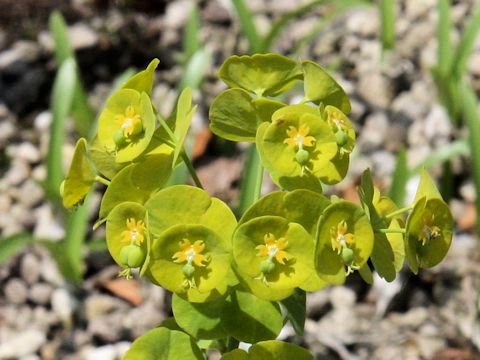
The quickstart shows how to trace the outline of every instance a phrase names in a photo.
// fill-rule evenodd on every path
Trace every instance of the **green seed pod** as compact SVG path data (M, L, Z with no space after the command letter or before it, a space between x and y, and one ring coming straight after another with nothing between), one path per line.
M305 165L309 162L310 158L309 153L307 150L303 149L299 149L296 154L295 157L296 161L301 165Z
M338 130L335 134L336 141L339 146L343 146L347 144L348 139L348 135L345 131L341 130Z
M114 132L113 139L117 147L123 147L126 143L126 138L122 129L118 129L115 133Z
M269 274L274 270L275 266L275 265L271 259L267 259L263 261L262 262L260 266L261 272L265 274Z
M184 265L182 269L184 274L186 278L192 278L195 271L195 267L191 264L188 263Z
M62 198L64 197L64 192L65 180L63 180L60 185L59 190L59 192Z
M354 259L354 252L352 249L345 247L342 250L341 254L342 260L346 265L351 265Z
M140 247L134 244L130 244L122 248L119 255L120 259L122 265L129 268L136 268L141 266L145 260L146 255L144 250Z

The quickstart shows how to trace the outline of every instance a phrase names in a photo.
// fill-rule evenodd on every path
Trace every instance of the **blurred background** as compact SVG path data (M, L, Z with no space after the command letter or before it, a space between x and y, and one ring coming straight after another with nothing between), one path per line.
M62 176L71 159L74 145L79 136L87 136L95 126L95 118L113 88L157 57L161 60L154 85L153 103L165 117L173 111L179 91L186 86L194 88L194 102L199 105L187 143L199 176L207 191L237 209L242 209L241 189L243 168L248 167L248 145L232 143L213 136L208 129L208 109L214 97L227 87L215 76L218 68L229 55L276 51L298 60L312 59L331 71L352 99L351 119L356 126L358 142L346 180L326 191L357 202L356 187L363 169L371 167L376 185L402 205L414 197L419 171L426 166L437 180L445 199L449 202L456 222L454 240L447 258L435 268L412 275L406 268L392 284L377 277L373 286L363 283L357 275L351 275L344 286L331 287L308 296L306 335L301 339L287 326L279 338L306 346L320 359L480 359L479 287L478 194L480 187L480 118L478 110L480 87L480 2L472 0L325 1L261 0L117 0L0 0L0 359L84 359L107 360L120 359L133 340L171 315L170 298L165 291L140 279L129 281L116 277L119 270L106 250L103 228L93 231L103 187L98 186L82 207L70 213L62 208L53 180ZM185 169L178 169L170 183L191 182ZM275 188L266 176L262 190L264 194Z

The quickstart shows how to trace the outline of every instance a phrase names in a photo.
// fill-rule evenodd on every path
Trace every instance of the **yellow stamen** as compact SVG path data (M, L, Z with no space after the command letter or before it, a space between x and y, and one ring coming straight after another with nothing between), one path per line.
M265 245L259 245L255 248L258 250L257 256L261 257L264 256L268 256L270 259L275 258L278 263L285 265L285 261L288 260L288 253L283 249L286 249L289 243L283 238L276 239L274 235L270 233L266 233L264 237Z
M422 224L420 233L418 238L422 243L423 246L431 240L441 236L441 231L439 227L434 224L434 214L429 214L431 215L425 215L422 220Z
M205 250L205 245L203 241L199 240L195 241L192 245L188 239L183 239L179 244L181 250L175 253L172 258L175 263L179 263L186 262L190 264L193 263L195 266L202 267L206 265L203 263L208 261L207 257L201 253Z
M343 248L355 244L354 235L346 232L348 231L346 220L341 220L335 228L335 226L330 229L332 249L336 251L340 255Z
M140 115L136 114L135 110L133 106L129 106L125 109L125 113L116 116L115 120L122 130L125 137L127 138L140 132L139 129L141 129L141 120Z
M123 231L121 235L123 238L123 242L135 242L136 245L140 246L144 240L144 236L145 226L144 222L141 220L136 221L134 218L129 218L126 220L127 230Z
M300 149L305 146L310 147L314 145L315 139L313 136L307 136L310 130L308 126L301 125L298 130L294 126L290 126L288 130L286 131L288 136L284 141L288 146L290 148L294 148L298 147Z

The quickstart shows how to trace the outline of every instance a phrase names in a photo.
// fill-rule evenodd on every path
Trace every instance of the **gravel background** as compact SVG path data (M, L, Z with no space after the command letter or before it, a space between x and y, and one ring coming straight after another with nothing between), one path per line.
M100 109L116 76L131 66L142 68L155 56L161 59L153 93L153 101L162 114L168 114L174 106L177 85L184 69L178 63L183 30L192 1L27 0L23 1L0 0L0 184L0 236L5 237L22 232L30 232L37 238L60 242L65 234L62 216L45 200L41 183L46 177L45 161L48 147L51 114L48 109L49 96L56 67L52 52L53 42L47 30L48 16L53 9L63 10L92 107ZM351 118L357 128L358 148L347 178L331 191L353 200L360 173L370 166L378 186L388 189L398 150L408 147L408 163L413 166L466 131L452 127L445 111L438 102L430 69L436 62L436 0L400 0L397 5L397 41L394 52L382 55L379 39L379 19L376 7L364 7L351 10L321 28L306 42L301 42L333 8L327 4L292 22L276 42L274 50L297 58L310 59L330 68L351 97L353 107ZM352 275L346 285L327 289L309 295L306 335L300 340L287 325L280 337L306 346L321 359L480 359L480 328L477 296L480 280L478 239L473 235L475 216L473 188L468 157L453 161L455 189L451 205L456 221L456 233L450 253L441 265L415 276L404 270L393 283L388 284L377 278L373 286L368 286ZM127 282L116 277L118 269L105 251L86 253L86 279L80 286L73 286L64 280L48 252L40 246L31 246L0 266L0 359L79 359L108 360L119 359L133 340L171 314L168 294L140 279ZM198 173L208 191L235 206L238 195L238 186L245 146L227 144L211 136L206 129L209 103L226 86L216 79L216 69L228 55L245 53L248 48L229 0L200 1L201 29L199 36L205 47L211 51L213 61L195 98L200 108L194 121ZM252 0L247 2L261 32L267 31L272 21L305 1L275 0ZM453 3L454 40L458 38L475 2L460 0ZM480 90L480 38L467 66L474 85ZM65 163L69 164L76 136L70 126L64 150ZM414 178L408 188L411 197L416 185ZM273 188L267 178L263 190L267 192ZM431 171L436 177L442 173L439 167ZM98 204L102 188L93 200ZM95 208L91 216L92 224L97 213ZM99 229L93 236L103 236Z

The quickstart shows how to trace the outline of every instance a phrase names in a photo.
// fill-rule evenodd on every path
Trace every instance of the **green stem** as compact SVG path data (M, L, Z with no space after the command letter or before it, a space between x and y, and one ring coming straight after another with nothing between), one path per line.
M401 228L390 228L388 229L380 229L374 230L377 232L386 234L391 233L398 233L405 234L406 232L406 230Z
M95 181L99 182L107 186L109 186L111 182L111 181L108 180L102 177L97 175L96 177L95 175Z
M189 172L197 187L204 189L204 188L194 168L192 163L186 153L182 149L181 154L181 156Z
M404 207L390 213L385 216L387 219L395 217L395 216L403 214L403 213L408 211L412 209L414 207L411 205Z
M243 214L252 204L260 198L263 178L263 167L258 153L255 144L253 144L248 151L248 156L241 185L241 189L239 209L239 214Z
M167 133L170 138L175 146L176 146L177 141L176 137L166 122L162 117L157 114L157 118L159 121L161 125Z

